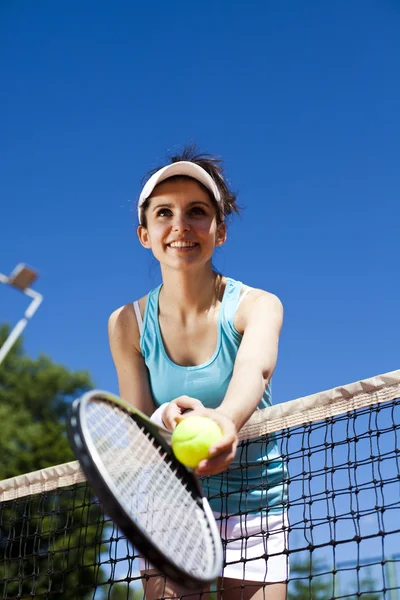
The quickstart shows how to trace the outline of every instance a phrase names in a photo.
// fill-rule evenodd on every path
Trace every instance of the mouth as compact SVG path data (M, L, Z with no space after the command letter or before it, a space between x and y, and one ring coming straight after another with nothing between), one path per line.
M176 241L174 242L169 243L171 244L167 244L167 247L177 251L181 251L185 252L193 250L197 247L198 247L198 243L189 241Z

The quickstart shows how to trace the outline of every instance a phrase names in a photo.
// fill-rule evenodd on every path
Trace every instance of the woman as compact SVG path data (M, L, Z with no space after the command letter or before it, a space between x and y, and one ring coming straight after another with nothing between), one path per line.
M267 456L262 456L262 444L253 443L248 448L252 465L252 485L248 492L243 492L242 470L231 468L241 460L237 452L238 432L255 410L270 405L270 380L276 364L283 309L278 297L263 290L250 288L213 270L212 259L215 249L226 242L226 216L238 211L235 198L225 182L219 161L207 155L196 155L190 149L173 158L171 163L153 173L142 190L138 205L138 238L143 247L151 251L160 264L163 284L135 303L122 306L112 314L109 321L109 341L118 376L120 396L172 431L187 409L193 414L212 417L222 429L223 436L210 450L210 458L201 462L196 472L199 477L207 476L204 487L221 529L222 540L229 539L226 550L226 565L217 589L225 590L219 597L249 600L285 600L287 568L285 554L280 554L286 546L283 481L283 466L273 441L269 446ZM143 560L141 566L147 600L158 598L209 598L208 591L190 592L167 580ZM264 476L275 482L267 492L260 487ZM221 507L221 490L226 493L225 507ZM248 536L244 545L244 527Z

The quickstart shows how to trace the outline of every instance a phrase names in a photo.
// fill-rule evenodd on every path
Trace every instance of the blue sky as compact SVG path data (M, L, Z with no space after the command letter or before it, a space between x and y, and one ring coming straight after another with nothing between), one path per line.
M144 173L163 162L166 154L189 142L224 158L228 177L245 211L230 224L228 243L216 254L215 263L224 274L276 293L285 305L285 321L273 390L275 401L279 402L399 368L398 338L400 295L399 261L400 17L400 5L393 0L258 2L217 1L191 2L71 1L22 3L3 0L0 9L0 185L0 271L8 274L17 262L27 262L41 272L35 288L44 294L44 303L25 332L25 347L33 355L43 352L72 369L89 369L97 387L118 391L107 340L107 319L113 309L138 297L160 282L157 264L137 242L135 205ZM0 320L15 324L27 303L24 295L0 286Z

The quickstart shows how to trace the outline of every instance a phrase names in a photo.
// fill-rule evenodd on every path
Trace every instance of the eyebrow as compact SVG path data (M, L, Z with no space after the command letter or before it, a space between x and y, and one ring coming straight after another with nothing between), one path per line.
M152 210L153 210L154 213L157 209L164 208L170 208L175 207L173 203L164 202L160 202L154 206ZM200 200L196 200L188 203L188 207L191 207L195 205L197 206L200 205L210 208L210 206L207 202Z

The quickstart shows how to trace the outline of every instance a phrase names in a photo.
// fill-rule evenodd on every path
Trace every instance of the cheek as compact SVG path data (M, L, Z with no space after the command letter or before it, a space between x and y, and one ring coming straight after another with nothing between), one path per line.
M196 230L203 235L213 237L215 237L217 232L217 227L216 222L215 220L211 221L207 220L208 221L204 221L197 224Z
M166 233L166 227L164 226L160 223L155 223L157 224L152 224L148 231L149 233L149 239L154 242L158 242L162 240L162 239Z

